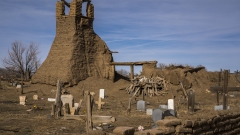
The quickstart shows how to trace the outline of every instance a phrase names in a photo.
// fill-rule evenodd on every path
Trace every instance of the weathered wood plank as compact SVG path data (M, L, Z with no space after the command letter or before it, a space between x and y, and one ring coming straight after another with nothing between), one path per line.
M95 123L111 123L116 121L115 117L109 116L105 116L93 115L92 118L92 122ZM86 115L65 115L64 118L66 120L75 120L86 121Z
M120 65L124 66L137 65L149 64L153 63L157 63L157 61L142 61L138 62L111 62L110 65Z
M210 87L209 91L210 90L212 92L218 92L216 91L222 92L223 91L223 87L217 87L219 86L215 87ZM240 87L227 87L228 91L240 91Z

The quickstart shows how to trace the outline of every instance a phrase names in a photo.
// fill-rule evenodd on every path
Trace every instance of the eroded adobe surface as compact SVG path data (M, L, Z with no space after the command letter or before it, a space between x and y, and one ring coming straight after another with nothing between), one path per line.
M70 86L75 85L80 81L85 79L91 76L110 79L114 80L114 67L109 64L113 61L112 55L105 42L95 33L93 29L94 13L94 7L91 1L87 1L86 16L82 16L82 0L73 0L70 4L62 1L56 3L56 35L51 47L50 51L46 59L42 65L32 78L32 83L43 83L47 84L56 85L57 80L60 79L65 84ZM70 7L69 14L65 12L65 5L68 5Z

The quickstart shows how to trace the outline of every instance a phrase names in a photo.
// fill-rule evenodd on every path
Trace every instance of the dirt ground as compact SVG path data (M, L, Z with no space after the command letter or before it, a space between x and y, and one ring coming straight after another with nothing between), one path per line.
M15 134L24 135L41 134L62 134L66 135L71 134L81 134L85 133L85 121L56 119L51 117L51 106L54 102L49 102L47 98L55 98L57 87L43 84L30 84L28 81L29 87L26 84L24 88L24 93L27 97L27 101L25 106L19 104L20 89L17 89L6 82L2 82L3 89L1 89L0 102L0 134L8 135ZM128 103L130 96L125 90L119 90L126 87L131 83L123 78L119 78L114 82L104 79L93 78L89 77L89 78L81 82L76 86L66 88L74 97L74 101L77 102L82 98L81 93L83 89L93 92L95 92L94 99L97 100L99 93L99 89L105 89L105 97L102 101L106 103L101 110L97 110L97 105L93 105L93 115L112 116L116 118L116 122L110 123L112 125L102 129L107 133L111 133L116 126L129 126L133 127L137 130L137 126L141 125L146 129L151 129L154 125L152 117L143 112L135 110L137 107L136 102L143 97L138 97L133 101L130 115L127 112ZM217 82L212 80L211 75L206 71L201 71L203 72L189 75L185 78L195 79L197 81L193 83L192 89L194 89L197 105L194 113L189 113L187 110L187 105L185 104L176 105L180 98L181 92L175 91L180 88L180 85L175 85L169 84L171 89L173 89L175 98L175 106L177 113L177 117L183 119L188 119L207 118L216 115L219 111L214 111L214 107L216 104L216 94L208 92L209 86L217 86ZM169 93L163 96L145 97L146 104L146 108L151 108L155 109L159 107L159 105L167 104L167 99L172 98L171 92L167 92ZM238 103L240 99L240 96L238 92L232 92L228 94L234 95L234 97L229 97L228 105L230 106L230 111L237 111L240 107ZM230 75L229 82L229 86L239 86L240 84L234 77L234 75ZM84 115L86 111L84 102L82 108L79 112ZM33 95L38 95L39 99L38 101L33 100ZM99 123L94 123L94 127L99 126ZM34 109L35 105L38 109ZM220 97L220 103L222 101ZM32 109L32 111L26 111Z

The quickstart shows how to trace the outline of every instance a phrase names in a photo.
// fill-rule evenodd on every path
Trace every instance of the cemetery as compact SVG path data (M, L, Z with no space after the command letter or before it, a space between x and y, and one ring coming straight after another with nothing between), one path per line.
M30 81L26 81L20 85L15 85L18 83L5 80L0 80L0 134L19 134L30 135L34 134L65 135L76 135L80 134L99 135L193 135L235 135L240 133L240 86L240 80L238 71L221 70L213 72L208 71L202 66L197 67L181 66L169 66L162 69L157 68L157 61L123 62L114 62L112 55L113 52L109 50L106 44L93 30L94 12L94 6L90 0L73 0L69 3L64 0L56 2L56 35L47 58L34 75ZM115 66L124 65L130 67L130 74L128 79L115 71ZM134 66L142 65L142 75L134 76ZM82 3L86 2L86 16L82 16ZM70 8L69 13L65 13L65 7ZM23 95L19 90L23 89Z

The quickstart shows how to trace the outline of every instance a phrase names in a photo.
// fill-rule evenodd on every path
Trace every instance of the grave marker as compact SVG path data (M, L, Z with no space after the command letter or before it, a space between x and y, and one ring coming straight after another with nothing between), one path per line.
M72 108L74 105L74 101L73 103L74 99L73 97L70 93L70 95L61 95L62 106L66 105L65 104L65 103L69 103L69 107Z
M146 107L146 102L142 100L139 100L137 103L137 110L144 111L145 111Z
M33 100L38 100L38 95L33 95Z
M175 116L175 111L173 110L167 110L163 112L163 119L167 116Z
M223 109L226 110L227 108L228 96L228 92L231 91L238 91L238 92L240 91L240 87L228 87L228 82L229 72L231 71L227 70L224 70L224 78L223 76L224 80L223 85L222 87L218 86L220 87L210 87L210 91L213 92L218 92L216 93L220 92L224 93L222 94L223 96ZM217 104L219 104L219 97L217 93Z
M163 111L160 109L154 109L153 113L152 114L152 118L155 124L157 124L155 123L159 120L162 120L163 118Z
M146 115L152 115L153 111L153 109L149 108L147 109L146 110Z
M77 108L79 108L79 103L74 103L74 107Z
M174 110L174 99L168 99L168 109L170 109Z
M18 89L22 88L22 85L17 85L16 88Z
M96 104L98 104L98 109L101 109L101 107L104 103L105 105L105 102L101 102L101 98L100 96L98 101L95 101Z
M26 97L27 96L19 96L20 104L21 105L25 105Z
M216 111L217 110L223 110L223 105L216 105L218 106L214 106L214 110ZM227 105L227 109L230 109L229 105L228 107Z
M100 89L99 97L104 99L104 95L105 97L104 93L105 89Z

